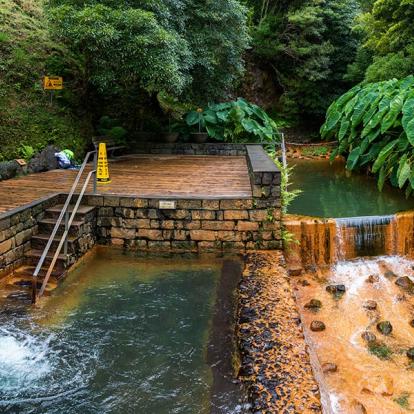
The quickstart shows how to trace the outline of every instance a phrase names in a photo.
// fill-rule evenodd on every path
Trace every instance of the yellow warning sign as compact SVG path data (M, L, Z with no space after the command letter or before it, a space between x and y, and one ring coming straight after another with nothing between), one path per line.
M46 90L62 90L63 88L63 79L62 77L54 76L45 76L43 79L43 88Z
M108 161L107 158L106 144L104 143L99 143L98 153L97 172L97 183L103 184L107 184L111 182L109 175Z

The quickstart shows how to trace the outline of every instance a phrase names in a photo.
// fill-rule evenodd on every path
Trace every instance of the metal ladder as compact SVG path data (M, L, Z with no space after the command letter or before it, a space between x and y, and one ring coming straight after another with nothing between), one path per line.
M63 246L64 250L64 253L67 254L67 239L71 225L75 217L87 187L92 176L94 176L93 191L96 195L96 176L97 150L94 150L87 153L68 195L55 225L36 267L33 274L32 289L32 303L35 304L38 298L42 297L49 279L52 273L59 255ZM38 275L41 269L56 235L63 220L64 220L65 229L59 241L59 243L47 271L41 287L38 294L37 289L37 285ZM68 210L74 194L92 153L94 155L93 164L93 169L87 175L74 207L70 216Z

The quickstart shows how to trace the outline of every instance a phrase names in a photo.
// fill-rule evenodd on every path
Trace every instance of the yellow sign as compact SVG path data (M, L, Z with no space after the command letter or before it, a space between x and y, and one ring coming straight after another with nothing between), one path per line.
M106 145L105 143L99 143L98 153L97 172L97 183L103 184L107 184L111 182L110 178L109 177L109 172L107 156Z
M62 77L54 76L45 76L43 79L43 88L46 90L62 90L63 88L63 79Z

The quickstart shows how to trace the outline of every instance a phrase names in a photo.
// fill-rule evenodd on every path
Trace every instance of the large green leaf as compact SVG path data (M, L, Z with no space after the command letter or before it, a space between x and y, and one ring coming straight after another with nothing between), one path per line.
M404 158L404 162L402 159L400 163L401 167L399 170L398 175L398 185L401 189L409 179L409 178L411 174L411 166L409 160L405 159Z
M200 119L200 117L199 113L195 111L190 111L186 116L186 121L188 125L194 125L198 123Z
M395 96L391 102L390 105L389 109L387 113L384 117L381 123L381 133L385 133L387 131L392 127L400 113L403 107L405 95L404 94L400 94L396 96Z
M414 117L414 90L407 98L404 104L402 111L403 115L402 120L402 125L407 135L409 141L414 147L414 121L413 123Z
M398 139L396 139L387 144L380 152L378 156L373 165L372 169L374 173L378 172L384 163L386 159L391 153L393 149L398 143Z
M359 157L361 153L361 151L360 147L356 147L358 148L353 149L349 155L347 161L346 168L350 170L353 170L357 164L358 162Z

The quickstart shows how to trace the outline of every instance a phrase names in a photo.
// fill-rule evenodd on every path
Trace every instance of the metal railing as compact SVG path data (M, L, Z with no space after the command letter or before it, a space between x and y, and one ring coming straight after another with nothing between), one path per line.
M95 150L87 153L71 188L56 223L45 247L33 274L32 287L32 303L36 303L37 298L42 296L62 248L64 245L64 253L67 254L67 239L69 231L92 175L94 175L93 189L96 194L96 175L97 151ZM49 266L38 295L37 290L38 276L55 238L63 219L64 219L65 229L61 237L56 251ZM94 165L93 170L89 172L84 183L75 205L69 219L69 212L68 210L74 194L88 162L92 154L94 154Z

